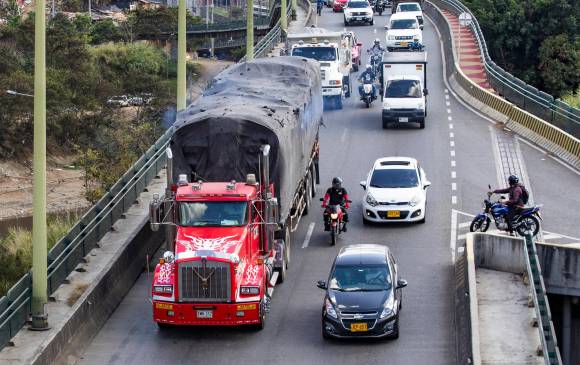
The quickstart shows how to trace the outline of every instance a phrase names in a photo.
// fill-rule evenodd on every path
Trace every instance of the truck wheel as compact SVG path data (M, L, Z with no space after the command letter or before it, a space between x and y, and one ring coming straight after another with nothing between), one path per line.
M284 254L282 266L282 267L277 270L279 274L278 276L277 283L280 284L284 282L286 280L287 276L287 265L285 256L285 252ZM286 248L285 246L285 250L286 252Z
M388 129L388 121L384 119L382 121L382 128L384 129Z
M288 222L285 227L284 241L285 243L285 255L286 267L289 268L291 253L291 236L289 224Z
M266 324L266 311L265 311L263 302L260 302L260 319L259 323L254 326L254 329L258 331L260 331L264 329Z
M313 163L311 171L312 181L311 179L312 187L312 197L315 197L317 193L317 184L316 180L317 176L317 164L315 163Z
M311 206L312 190L312 185L311 181L312 179L310 173L308 173L307 178L305 184L305 189L304 193L305 205L303 212L303 216L308 214Z

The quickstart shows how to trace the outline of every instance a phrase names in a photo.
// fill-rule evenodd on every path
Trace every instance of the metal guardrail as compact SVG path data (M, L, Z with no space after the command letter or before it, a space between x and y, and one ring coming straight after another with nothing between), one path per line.
M535 309L537 322L545 365L561 365L562 361L553 324L551 313L541 269L534 240L529 233L525 238L525 242L524 247L527 272Z
M471 11L458 0L429 0L440 7L458 15L463 12L469 13L472 17L472 21L470 27L475 37L483 59L483 64L487 74L491 86L495 90L502 96L522 109L563 130L575 137L580 139L580 109L575 108L560 100L556 99L550 95L537 89L512 75L496 64L490 57L484 36L477 20Z
M50 295L60 286L83 259L111 229L113 225L135 202L139 195L166 164L166 157L165 152L173 132L173 128L169 128L155 143L110 189L50 251L48 255L48 291ZM22 277L0 300L0 351L6 346L10 344L11 338L28 322L31 311L32 277L30 272ZM265 37L256 44L254 51L254 58L265 56L281 39L281 30L279 20ZM287 18L291 17L291 7L288 6Z
M469 94L481 103L478 107L484 108L488 107L508 117L504 122L511 129L542 146L547 150L555 154L572 165L580 168L580 140L569 133L523 109L503 98L481 87L468 78L460 69L454 58L456 49L450 23L440 11L439 7L449 10L451 0L431 0L425 2L423 10L434 23L441 34L443 52L446 56L445 69L446 76L450 80L454 80Z
M107 232L110 232L113 225L135 202L139 195L164 166L166 161L165 151L173 131L171 127L157 141L111 188L81 219L48 253L48 293L52 294L65 281L67 277L90 251L94 248ZM31 309L31 293L32 279L30 271L14 285L8 292L6 296L0 299L0 350L10 343L10 339L24 326L29 317Z

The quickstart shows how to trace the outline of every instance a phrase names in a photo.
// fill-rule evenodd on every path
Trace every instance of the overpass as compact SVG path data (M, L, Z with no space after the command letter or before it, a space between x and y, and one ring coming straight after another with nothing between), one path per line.
M452 37L433 9L429 10L424 36L429 55L428 75L430 86L428 125L424 131L403 128L381 131L379 105L367 110L355 97L346 101L343 111L328 111L325 116L326 128L321 131L322 156L320 164L322 180L329 182L332 176L341 175L354 201L361 201L363 193L355 187L368 171L372 159L387 155L410 155L419 159L433 183L429 196L427 224L416 226L364 227L357 217L362 214L359 205L353 205L351 227L338 244L379 242L388 244L398 259L400 268L409 284L401 319L401 339L386 343L324 343L319 332L321 297L314 285L316 280L326 277L336 249L329 246L318 215L308 215L293 236L294 247L289 280L277 289L266 329L258 334L242 330L206 329L202 330L178 329L169 333L159 332L151 322L147 274L139 275L135 284L127 278L128 294L109 305L116 310L105 323L95 320L98 333L71 355L76 362L89 364L118 363L185 362L194 360L203 354L203 361L210 363L229 363L236 358L249 362L310 363L326 361L337 363L411 363L447 364L459 361L454 299L458 258L463 246L465 223L470 220L462 212L474 213L480 211L480 200L489 184L502 184L506 172L515 167L532 191L535 202L544 202L544 241L572 245L577 242L580 213L570 209L562 220L562 208L580 203L579 173L574 166L574 151L565 153L571 144L559 145L566 137L554 138L548 125L536 130L532 117L524 113L531 131L508 127L501 116L491 117L494 99L471 85L454 66ZM51 294L60 284L85 275L81 270L69 275L81 260L96 261L90 254L100 238L113 226L115 235L123 229L131 214L122 215L162 168L167 135L162 138L82 221L72 236L51 254ZM23 353L26 346L14 332L7 332L6 322L18 330L17 319L26 316L25 289L30 283L26 279L0 302L0 309L9 306L13 310L8 320L4 310L0 319L2 335L7 333L14 345L5 348L0 355ZM380 34L387 16L378 17L374 27L352 27L365 46ZM317 24L330 29L342 30L341 16L325 9ZM263 56L279 39L279 30L275 26L266 43L256 48ZM135 251L133 258L145 262L143 251ZM511 122L520 115L510 109ZM568 310L579 307L570 299ZM155 246L143 240L142 245ZM62 299L55 297L55 306ZM78 302L72 309L81 309ZM81 268L91 264L83 261ZM570 192L563 197L561 191Z

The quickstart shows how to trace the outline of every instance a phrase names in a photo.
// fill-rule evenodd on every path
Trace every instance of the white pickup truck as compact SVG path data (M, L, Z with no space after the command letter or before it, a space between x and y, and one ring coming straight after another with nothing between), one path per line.
M305 33L297 34L288 34L287 39L288 54L292 56L299 56L317 60L320 64L322 87L322 94L325 99L325 106L330 102L338 109L342 109L342 97L349 97L351 92L351 87L350 74L353 66L351 51L354 45L354 38L347 33L339 32L331 32L321 28L305 28Z
M427 56L426 52L387 52L384 56L381 65L381 71L382 123L383 128L387 129L390 123L419 123L420 128L424 128L427 114L426 98L428 93L427 88L427 74L426 70L427 64Z

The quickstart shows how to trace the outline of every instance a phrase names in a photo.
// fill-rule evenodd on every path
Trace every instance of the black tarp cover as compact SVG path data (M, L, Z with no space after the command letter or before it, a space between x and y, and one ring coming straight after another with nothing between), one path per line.
M267 144L271 145L270 162L271 181L275 184L276 194L280 202L280 215L283 219L288 215L291 202L299 182L305 174L322 118L323 110L319 66L318 62L299 57L276 57L255 60L231 66L217 75L212 84L196 102L178 115L171 143L173 154L173 177L175 182L179 174L187 174L190 179L196 176L207 181L245 181L247 173L254 173L258 178L260 145Z

